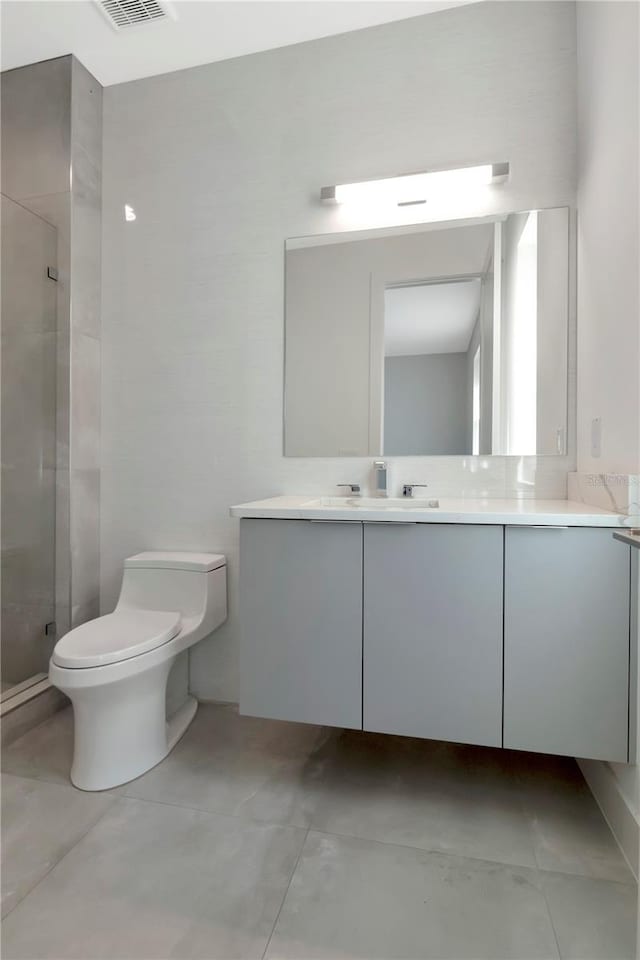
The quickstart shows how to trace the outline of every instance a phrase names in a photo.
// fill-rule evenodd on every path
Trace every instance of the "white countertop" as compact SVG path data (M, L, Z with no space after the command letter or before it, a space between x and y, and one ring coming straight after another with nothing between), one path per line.
M564 500L468 499L438 498L438 508L412 504L411 501L391 505L382 498L374 504L366 497L366 503L358 505L357 498L344 497L344 505L334 502L339 498L304 496L281 496L230 507L231 517L256 518L432 523L449 523L548 526L624 527L634 526L633 518L577 502ZM333 503L325 505L320 502L324 499L331 499Z

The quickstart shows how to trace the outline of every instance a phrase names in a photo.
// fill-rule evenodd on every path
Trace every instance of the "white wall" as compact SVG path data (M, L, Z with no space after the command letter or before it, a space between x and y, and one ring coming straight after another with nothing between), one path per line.
M583 472L640 474L640 394L639 197L638 186L640 163L638 143L640 9L636 3L606 2L579 2L577 14L579 138L578 231L578 470ZM629 814L640 824L640 768L635 766L583 764L589 782L631 860ZM593 458L590 451L591 419L602 418L602 457Z
M364 241L310 247L286 251L286 340L284 430L285 452L290 456L366 456L369 450L370 286L369 246L376 241Z
M640 323L638 214L640 160L638 146L639 79L638 60L639 4L597 0L578 3L579 151L578 218L578 472L640 473ZM602 419L602 458L592 458L590 448L591 422L596 416Z
M492 160L510 160L511 180L467 210L468 215L573 203L575 168L575 13L573 4L560 2L490 2L105 89L104 101L103 244L102 607L108 611L117 595L123 557L142 548L210 548L229 556L230 617L226 626L192 653L192 688L200 697L236 698L238 522L228 517L229 504L287 492L331 493L336 482L368 479L371 460L284 459L282 455L283 250L286 237L376 225L380 215L373 210L360 221L316 203L321 185L434 167ZM569 459L406 458L391 463L392 484L426 478L432 495L565 495ZM435 207L427 212L435 220L463 211ZM123 204L133 204L138 220L125 223Z

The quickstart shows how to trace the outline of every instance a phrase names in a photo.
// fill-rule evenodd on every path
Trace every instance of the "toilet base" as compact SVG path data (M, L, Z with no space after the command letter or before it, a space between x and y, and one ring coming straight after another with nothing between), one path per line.
M59 684L71 700L74 713L74 753L70 780L79 789L90 792L110 789L137 778L163 760L185 732L197 712L197 701L192 696L167 722L166 715L166 683L173 659L155 665L149 669L112 684L70 689Z
M189 696L186 701L172 716L167 722L167 741L168 745L167 754L171 751L186 731L194 718L198 708L198 702L195 697Z

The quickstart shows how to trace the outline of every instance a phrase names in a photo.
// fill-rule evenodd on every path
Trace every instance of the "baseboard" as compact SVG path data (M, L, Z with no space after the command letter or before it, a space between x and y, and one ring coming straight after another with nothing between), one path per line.
M640 825L622 793L615 775L606 763L594 760L578 760L579 766L596 801L636 879L639 875L639 859Z

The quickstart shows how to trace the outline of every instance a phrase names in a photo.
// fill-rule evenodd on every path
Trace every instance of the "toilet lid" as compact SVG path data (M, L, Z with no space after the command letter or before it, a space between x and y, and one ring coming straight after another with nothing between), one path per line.
M179 633L181 617L177 612L142 610L125 610L106 615L78 626L61 638L54 648L52 659L55 664L69 668L87 668L122 661L149 651L169 641Z

